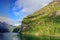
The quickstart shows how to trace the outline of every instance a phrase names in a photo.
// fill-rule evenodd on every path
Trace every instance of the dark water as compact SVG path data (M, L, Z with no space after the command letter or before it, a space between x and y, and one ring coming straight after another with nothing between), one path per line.
M42 36L40 34L40 36L28 35L25 34L25 35L20 34L16 33L0 33L0 40L60 40L60 36L44 36L46 35Z
M0 40L21 40L19 36L18 35L20 34L16 33L0 33Z

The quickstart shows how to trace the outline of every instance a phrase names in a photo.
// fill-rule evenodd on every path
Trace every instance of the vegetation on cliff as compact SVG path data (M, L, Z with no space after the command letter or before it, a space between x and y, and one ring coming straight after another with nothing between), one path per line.
M41 35L58 35L56 34L60 35L60 1L56 0L58 1L54 1L50 3L48 4L50 5L48 5L34 13L28 16L23 19L22 23L23 27L22 25L23 28L23 31L28 34Z

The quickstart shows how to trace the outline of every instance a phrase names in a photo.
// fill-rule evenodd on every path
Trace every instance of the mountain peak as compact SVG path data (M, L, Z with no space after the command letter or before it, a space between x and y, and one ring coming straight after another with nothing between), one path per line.
M6 17L0 17L0 27L3 27L0 29L6 28L4 29L9 29L10 32L14 31L13 30L16 26L15 27L15 22L10 19Z

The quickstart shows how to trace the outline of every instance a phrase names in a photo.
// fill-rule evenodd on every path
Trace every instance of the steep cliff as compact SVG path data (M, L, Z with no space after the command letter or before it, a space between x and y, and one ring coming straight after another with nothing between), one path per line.
M54 0L54 1L48 4L48 5L41 9L30 15L24 18L22 22L23 31L26 32L31 33L35 33L45 35L53 35L60 34L60 0Z

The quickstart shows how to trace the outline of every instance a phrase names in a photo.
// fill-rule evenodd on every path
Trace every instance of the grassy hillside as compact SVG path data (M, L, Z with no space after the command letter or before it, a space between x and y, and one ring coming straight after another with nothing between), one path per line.
M60 2L58 1L54 2L56 1L52 2L48 5L41 9L32 14L28 16L23 19L22 24L24 28L23 29L24 32L28 34L41 35L60 35Z

